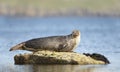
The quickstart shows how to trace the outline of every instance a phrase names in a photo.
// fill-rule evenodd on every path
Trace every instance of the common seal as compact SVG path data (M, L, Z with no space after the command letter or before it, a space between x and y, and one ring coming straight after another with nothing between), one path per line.
M71 34L63 36L53 36L38 38L32 39L21 43L11 48L10 51L17 50L26 50L34 52L36 51L45 50L58 51L63 52L67 52L71 51L77 47L80 41L80 31L78 30L73 30L73 32Z

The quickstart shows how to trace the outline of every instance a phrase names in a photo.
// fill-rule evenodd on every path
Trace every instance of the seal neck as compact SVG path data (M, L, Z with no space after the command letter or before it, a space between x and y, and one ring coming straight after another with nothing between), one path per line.
M73 39L74 38L72 34L69 34L68 37Z

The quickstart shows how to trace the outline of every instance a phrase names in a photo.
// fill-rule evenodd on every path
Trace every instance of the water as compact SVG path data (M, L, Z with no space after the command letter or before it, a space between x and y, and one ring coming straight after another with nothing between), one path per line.
M37 18L31 17L12 17L0 16L0 72L120 72L120 65L119 67L120 61L120 43L119 45L120 39L120 18L99 17L47 17L43 18L35 17ZM11 47L21 42L34 38L49 36L58 35L64 35L69 34L75 29L77 29L81 31L81 42L79 46L75 49L76 52L81 53L99 53L104 55L110 60L111 64L105 65L14 65L14 55L22 53L22 54L30 51L17 51L9 52L10 47Z

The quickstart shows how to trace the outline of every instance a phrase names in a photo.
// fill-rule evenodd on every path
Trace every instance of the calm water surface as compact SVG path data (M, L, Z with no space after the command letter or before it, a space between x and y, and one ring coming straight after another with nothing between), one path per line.
M51 17L41 18L35 17L37 18L23 17L12 17L0 16L0 72L120 72L120 18L99 17ZM63 35L70 34L73 29L77 29L81 31L81 42L79 46L75 49L76 52L81 53L99 53L104 55L110 60L111 64L107 65L14 65L14 55L22 53L30 53L27 51L17 51L9 52L10 47L11 47L23 41L25 41L34 38L49 36L58 35Z

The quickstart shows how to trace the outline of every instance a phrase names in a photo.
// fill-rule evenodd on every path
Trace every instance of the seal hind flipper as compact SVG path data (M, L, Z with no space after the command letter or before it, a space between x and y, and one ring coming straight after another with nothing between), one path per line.
M15 46L9 49L11 50L8 51L19 50L23 50L23 46L25 45L24 41L23 43L18 44Z

